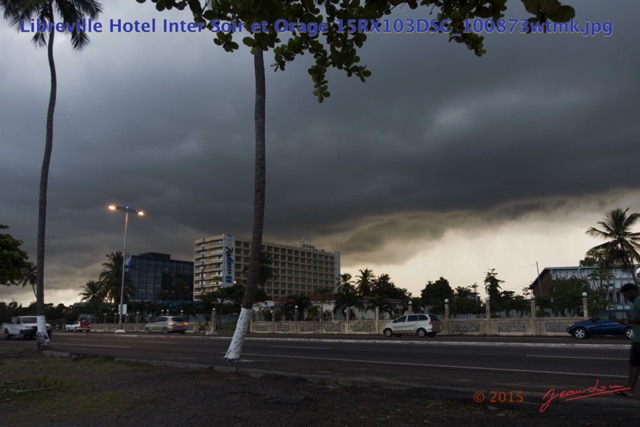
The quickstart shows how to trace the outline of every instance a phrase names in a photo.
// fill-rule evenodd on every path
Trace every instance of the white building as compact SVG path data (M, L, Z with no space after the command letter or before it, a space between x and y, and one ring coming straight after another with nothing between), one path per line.
M272 298L280 298L295 294L303 294L310 295L318 289L329 288L335 292L340 274L340 253L336 251L331 252L316 248L312 245L305 243L298 245L279 244L263 241L262 247L264 252L270 256L275 277L266 283L264 291ZM239 284L246 285L250 254L251 239L235 237L226 233L196 240L194 246L194 299L199 299L201 295L211 292L218 288Z
M553 281L574 278L586 280L594 290L602 288L607 291L607 298L611 305L621 308L628 304L620 292L621 287L626 283L635 283L630 269L627 268L615 267L606 270L611 276L603 280L598 278L597 274L600 269L598 266L574 266L572 267L546 267L531 284L529 287L536 297L545 296L551 296L552 285Z

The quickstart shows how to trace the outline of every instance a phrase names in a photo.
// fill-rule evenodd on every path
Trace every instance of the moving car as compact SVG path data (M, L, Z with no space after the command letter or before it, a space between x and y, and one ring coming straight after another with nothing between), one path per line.
M11 318L11 323L2 323L2 328L7 339L15 336L21 339L34 338L36 337L38 328L37 323L37 316L17 316ZM50 340L52 336L52 328L50 324L46 323L47 332Z
M167 334L173 332L183 334L187 331L189 325L187 321L183 318L179 316L166 316L162 315L151 319L145 326L145 333L159 332Z
M594 335L624 335L629 339L633 339L634 335L633 331L630 325L617 322L618 319L630 319L630 310L618 309L614 310L605 310L588 319L570 324L567 328L567 332L572 335L577 339L584 339Z
M65 325L65 330L68 332L90 332L92 325L88 322L83 320L79 320L74 323Z
M441 328L439 320L437 316L432 314L407 314L397 318L393 321L385 324L383 327L383 334L387 337L396 336L400 336L403 334L415 334L421 337L427 336L432 337L442 330Z

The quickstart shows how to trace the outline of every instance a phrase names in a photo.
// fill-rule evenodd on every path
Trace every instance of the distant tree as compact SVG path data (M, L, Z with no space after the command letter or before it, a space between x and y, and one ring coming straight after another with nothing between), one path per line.
M6 233L0 233L0 285L18 285L23 281L25 272L29 265L27 253L20 248L23 242ZM10 227L0 224L0 230L8 229Z
M386 312L389 316L393 316L394 312L394 308L392 304L389 300L385 295L375 295L367 304L366 308L370 308L374 309L377 307L381 316Z
M450 286L448 281L445 278L441 277L434 282L429 281L421 292L421 298L426 306L429 307L429 311L435 314L440 314L444 312L444 300L447 299L451 300L453 296L453 291Z
M256 292L254 296L254 302L262 302L270 300L272 298L265 292L266 291L262 288L256 290Z
M324 304L334 292L334 289L328 288L322 288L315 291L314 295L320 303L319 315L322 320L324 320L325 311L324 308Z
M476 303L474 294L472 290L468 288L458 286L454 291L453 298L450 303L450 314L467 314L476 313L477 311Z
M397 287L391 280L389 274L382 274L373 280L370 293L375 296L383 296L387 298L396 299L407 301L411 297L406 289Z
M166 289L162 289L158 291L157 291L155 296L157 300L163 301L167 301L172 300L173 295L171 291ZM117 298L119 298L119 288L117 291L117 295L115 297L117 302Z
M500 284L505 282L497 278L497 273L495 269L491 269L486 275L484 281L485 287L485 291L490 299L490 305L491 309L495 312L502 311L504 308L502 290Z
M311 305L308 295L298 294L288 295L284 308L284 312L286 320L303 320L303 314L307 308ZM296 310L296 305L297 307L297 313Z
M345 279L336 294L334 313L341 313L348 307L364 308L364 304L361 297L358 294L354 286L349 281L351 275L349 273L341 275L341 279Z
M372 287L375 280L375 276L373 274L372 270L368 269L363 269L359 270L359 274L360 273L356 280L356 287L357 291L360 296L368 296L372 294Z
M589 284L586 280L579 278L573 277L568 279L557 279L552 282L551 291L551 308L556 315L559 314L565 316L574 316L582 311L582 293L591 291Z
M6 322L10 321L11 317L18 316L22 314L23 309L22 305L14 301L7 303L0 301L0 323Z
M351 291L356 292L357 292L355 287L353 286L352 279L352 275L349 273L344 273L339 275L339 290L343 288L350 288Z
M411 296L410 301L412 304L413 310L414 312L418 312L420 313L425 312L426 308L426 307L421 297L415 297Z
M515 316L517 317L525 312L530 311L529 303L525 299L522 295L516 295L514 291L503 291L501 294L501 299L506 316L511 317Z
M106 255L108 260L102 264L103 269L100 273L99 277L99 281L103 291L103 296L108 301L119 304L122 284L123 255L121 251L116 251ZM123 297L123 302L126 302L131 296L135 294L135 288L128 272L125 272L125 277Z
M629 270L636 285L638 285L638 281L636 273L635 262L640 260L640 253L637 252L640 248L640 233L632 231L632 228L637 222L640 217L640 213L628 213L629 208L624 210L617 208L607 213L604 221L599 221L598 224L602 229L592 227L587 230L587 234L607 241L590 249L587 255L597 259L600 264L603 268L609 268L613 266L620 266Z
M277 276L273 267L273 262L272 258L270 254L266 252L261 250L260 253L257 282L260 288L264 289L264 288L268 282L278 277Z
M34 297L37 298L36 286L37 280L37 267L33 262L28 262L26 267L23 269L22 276L20 283L24 288L26 285L30 285L34 294Z
M96 306L100 304L104 301L104 292L102 284L100 282L92 280L81 286L81 291L78 296L81 296L81 301L87 301L91 306Z
M174 278L172 277L171 281L171 285L173 289L174 299L179 301L183 301L188 300L188 285L183 278Z
M244 296L245 288L243 285L238 284L234 284L234 285L227 287L220 288L219 291L222 300L231 300L235 310L241 306Z
M264 288L269 281L278 278L273 267L273 261L271 255L267 252L263 250L260 250L259 257L258 275L257 280L260 288ZM248 266L243 269L243 274L247 275L249 270Z

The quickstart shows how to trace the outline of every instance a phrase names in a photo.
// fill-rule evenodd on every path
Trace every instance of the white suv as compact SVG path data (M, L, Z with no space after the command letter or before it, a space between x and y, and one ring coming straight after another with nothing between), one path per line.
M407 314L399 317L392 322L386 323L383 328L383 333L386 337L390 337L394 335L398 337L405 333L417 334L420 338L427 336L432 337L441 331L440 323L438 317L432 314Z

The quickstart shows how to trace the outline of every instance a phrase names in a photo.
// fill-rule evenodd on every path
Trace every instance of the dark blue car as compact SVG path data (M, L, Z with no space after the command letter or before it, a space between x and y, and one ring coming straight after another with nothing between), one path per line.
M630 319L630 310L605 310L586 320L570 324L566 331L578 339L584 339L594 335L623 335L632 340L634 335L630 325L617 322L618 319Z

